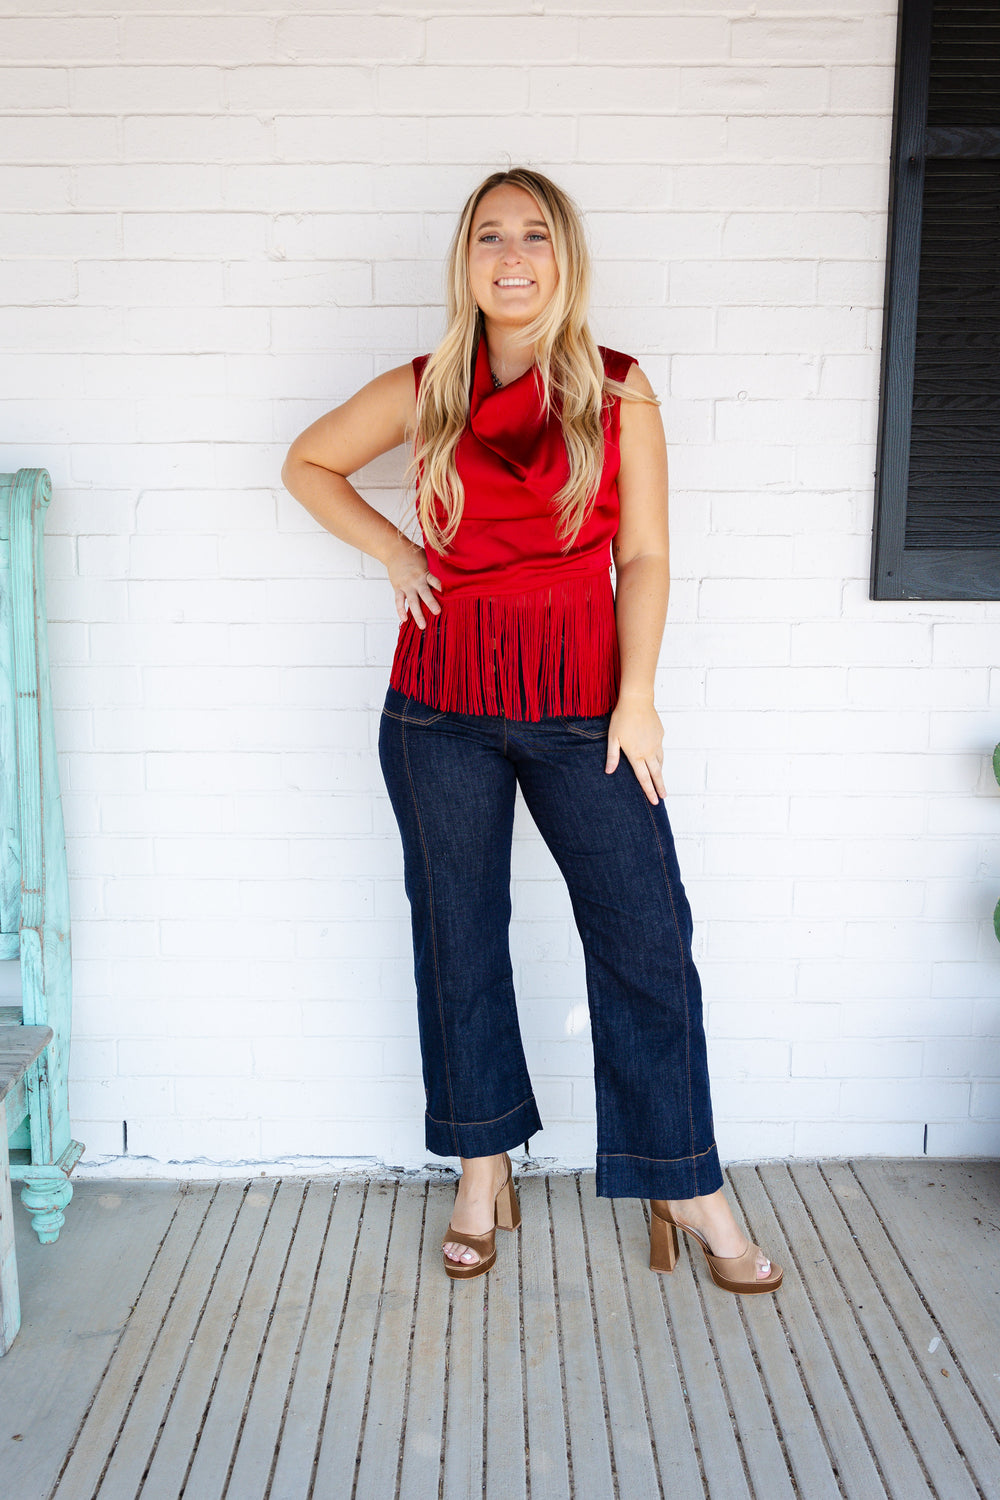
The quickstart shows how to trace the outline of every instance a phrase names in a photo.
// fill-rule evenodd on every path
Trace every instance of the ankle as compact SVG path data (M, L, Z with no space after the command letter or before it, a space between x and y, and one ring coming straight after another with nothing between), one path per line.
M458 1190L464 1196L495 1196L506 1174L503 1154L466 1159L460 1157L462 1168Z

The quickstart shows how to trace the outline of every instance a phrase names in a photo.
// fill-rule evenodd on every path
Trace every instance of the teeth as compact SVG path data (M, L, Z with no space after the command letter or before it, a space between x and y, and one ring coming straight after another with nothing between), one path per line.
M497 284L502 287L529 286L533 283L529 278L499 278Z

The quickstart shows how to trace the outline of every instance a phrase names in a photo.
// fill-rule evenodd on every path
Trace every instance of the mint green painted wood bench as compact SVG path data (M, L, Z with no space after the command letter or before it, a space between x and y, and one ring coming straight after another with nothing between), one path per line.
M6 1134L0 1131L0 1357L7 1352L20 1327L20 1304L15 1251L11 1185ZM9 1026L0 1031L0 1105L4 1101L53 1038L51 1027Z
M43 1243L56 1240L73 1189L68 1177L84 1148L71 1137L68 1101L68 1066L71 1014L70 926L68 876L49 683L43 559L44 514L52 495L47 471L24 468L14 475L0 475L0 959L20 961L21 1005L0 1007L0 1048L18 1047L18 1031L41 1026L51 1028L52 1037L0 1100L0 1128L9 1142L10 1178L21 1183L21 1201L32 1214L33 1227Z

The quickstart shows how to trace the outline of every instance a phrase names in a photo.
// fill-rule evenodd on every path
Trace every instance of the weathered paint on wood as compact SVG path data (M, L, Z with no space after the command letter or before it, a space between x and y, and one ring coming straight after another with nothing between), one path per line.
M0 1357L6 1354L19 1330L21 1318L15 1244L10 1170L6 1133L0 1130ZM47 1026L20 1026L0 1031L0 1107L52 1039L52 1030Z
M23 1184L21 1195L40 1240L50 1242L57 1238L72 1191L68 1176L84 1148L71 1137L68 1100L68 1065L71 1017L71 971L69 888L49 677L43 550L44 514L51 500L51 483L45 470L26 469L0 477L0 958L20 959L22 1005L17 1024L52 1026L53 1042L27 1072L25 1092L8 1102L5 1131L12 1150L11 1177Z

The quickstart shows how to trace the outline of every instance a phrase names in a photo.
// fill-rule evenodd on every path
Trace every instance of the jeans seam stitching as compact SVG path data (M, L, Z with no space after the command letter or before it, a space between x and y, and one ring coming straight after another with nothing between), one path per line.
M425 868L427 875L429 914L433 948L434 968L443 1059L452 1117L452 1134L457 1154L460 1155L451 1074L438 959L437 930L431 865L414 785L406 741L406 721L404 717L401 724L400 734L410 790L424 857Z
M690 1061L691 1029L690 1003L685 950L668 873L659 829L649 800L642 790L643 799L653 829L666 891L681 957L681 978L684 1000L685 1030L685 1060L687 1083L687 1097L689 1124L689 1144L691 1148L687 1157L678 1160L694 1159L699 1154L694 1151L695 1136L692 1103L691 1066ZM697 1189L697 1168L695 1168L695 1185Z
M530 1094L516 1106L499 1116L487 1120L465 1121L446 1121L430 1115L429 1111L425 1111L426 1118L437 1124L467 1127L493 1124L508 1117L534 1102L534 1094Z
M711 1153L717 1149L715 1141L703 1151L693 1153L677 1158L659 1158L644 1156L633 1153L622 1153L599 1152L595 1154L601 1159L618 1159L623 1158L627 1159L667 1163L693 1161Z

